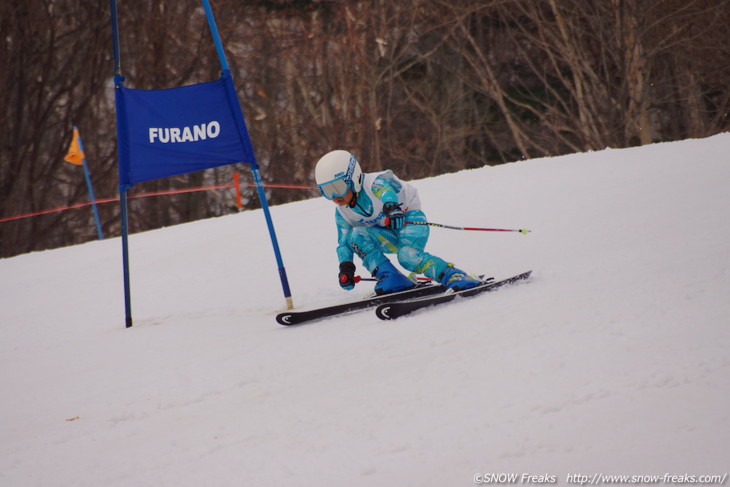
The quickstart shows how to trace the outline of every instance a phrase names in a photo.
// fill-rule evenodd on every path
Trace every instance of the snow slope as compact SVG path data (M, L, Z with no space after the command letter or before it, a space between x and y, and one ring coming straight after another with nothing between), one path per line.
M531 282L389 322L380 322L371 311L288 329L273 321L284 302L262 213L257 210L131 236L133 328L124 329L120 241L116 239L0 260L0 487L61 486L469 486L489 474L534 474L567 486L575 474L665 475L726 475L730 467L727 440L730 433L730 163L730 133L710 138L534 160L416 181L430 221L454 225L531 228L529 235L432 229L429 250L468 270L500 277L534 268ZM333 204L321 198L271 208L296 305L301 308L346 301L373 289L369 282L346 294L337 286Z

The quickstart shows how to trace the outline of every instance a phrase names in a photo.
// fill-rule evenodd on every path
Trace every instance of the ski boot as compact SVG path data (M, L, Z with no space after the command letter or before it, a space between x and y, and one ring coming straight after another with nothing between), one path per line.
M376 294L380 295L398 292L414 287L415 283L399 272L388 259L386 260L374 270L373 275L378 281L374 289Z
M444 270L438 280L440 283L448 289L455 291L459 291L469 289L479 285L483 282L472 277L465 272L454 267L453 264L449 264Z

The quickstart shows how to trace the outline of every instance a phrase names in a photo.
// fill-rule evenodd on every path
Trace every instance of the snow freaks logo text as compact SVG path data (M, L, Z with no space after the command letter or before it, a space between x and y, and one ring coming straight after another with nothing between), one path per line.
M175 143L194 142L202 140L217 138L220 134L221 128L218 120L191 126L164 128L149 127L149 140L150 144L157 143Z
M591 475L570 473L566 479L568 485L591 486L622 485L669 485L696 486L717 485L724 486L728 478L728 473L711 475L703 475L685 474L677 475L668 473L653 475L612 475L597 473ZM557 484L557 476L548 474L539 475L511 473L476 473L473 478L475 484L493 484L497 485L514 484Z
M535 475L527 473L518 474L516 473L478 473L474 475L474 483L477 484L557 484L557 476L555 475L545 474Z

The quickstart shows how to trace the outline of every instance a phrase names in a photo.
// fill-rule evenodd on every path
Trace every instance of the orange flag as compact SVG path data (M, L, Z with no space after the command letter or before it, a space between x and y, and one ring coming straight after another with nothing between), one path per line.
M79 142L80 135L78 129L74 127L73 132L73 137L71 142L67 153L64 159L66 161L76 165L82 165L85 157L84 153L81 149Z

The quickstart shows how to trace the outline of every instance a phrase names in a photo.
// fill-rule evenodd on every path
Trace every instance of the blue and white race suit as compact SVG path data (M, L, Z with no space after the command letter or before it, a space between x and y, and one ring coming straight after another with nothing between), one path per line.
M363 187L357 195L353 206L346 205L338 207L335 214L338 233L338 242L337 253L340 262L352 261L355 253L361 258L366 269L372 273L387 259L386 253L397 254L399 264L405 269L437 280L448 263L444 260L426 252L425 247L428 240L430 230L428 225L405 225L399 230L390 229L384 225L385 215L383 211L383 204L389 202L399 203L405 212L406 221L415 222L427 222L426 217L422 210L417 190L412 184L400 180L389 170L384 172L364 174Z

